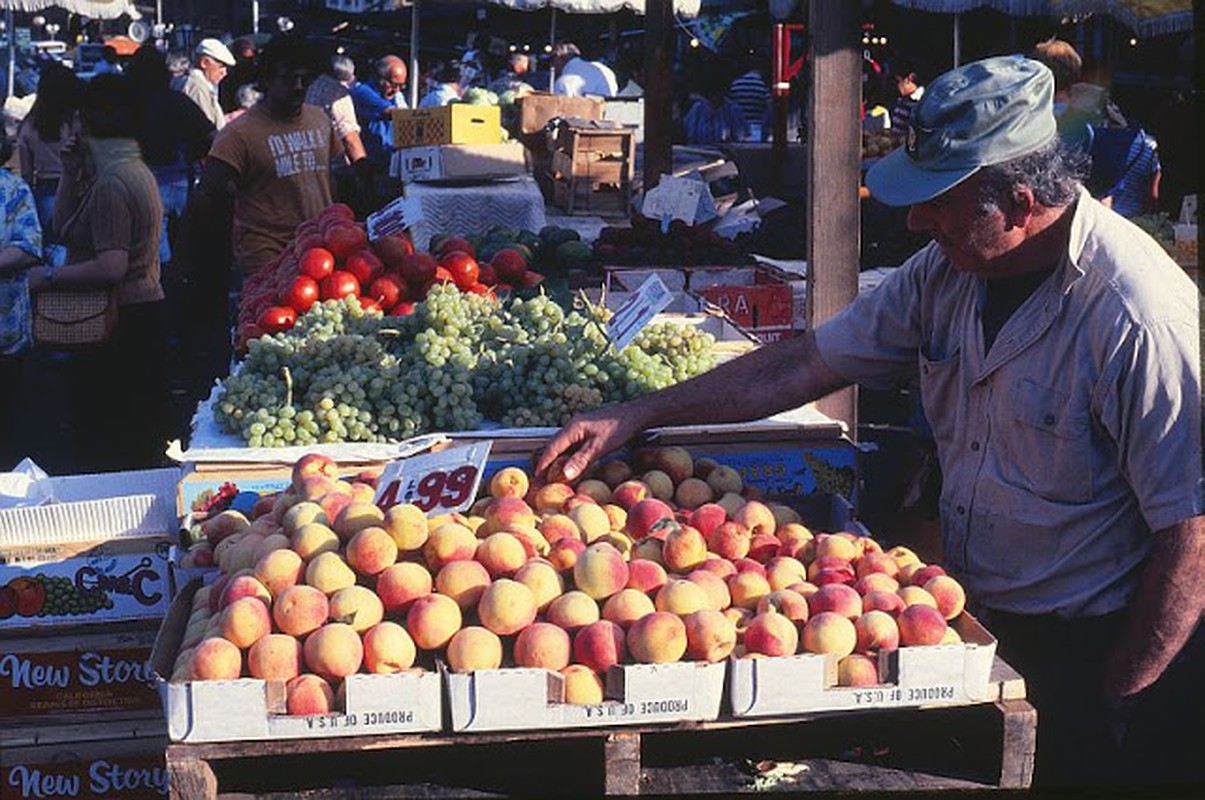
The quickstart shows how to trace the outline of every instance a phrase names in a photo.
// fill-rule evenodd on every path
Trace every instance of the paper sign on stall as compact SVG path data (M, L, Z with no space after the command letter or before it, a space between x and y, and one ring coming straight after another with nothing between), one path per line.
M385 236L401 234L407 229L413 226L422 219L421 204L405 196L397 198L378 211L369 215L366 219L368 239L375 241Z
M483 441L434 453L393 461L385 467L378 479L375 503L384 510L394 505L405 503L413 504L429 515L465 510L474 502L491 448L491 441Z
M645 194L641 211L644 216L657 220L672 219L681 220L689 224L705 222L717 216L717 211L707 183L694 178L663 175L656 187Z
M630 343L647 323L657 314L666 308L673 301L673 295L658 276L654 274L641 284L615 313L607 325L608 335L617 352L620 351Z

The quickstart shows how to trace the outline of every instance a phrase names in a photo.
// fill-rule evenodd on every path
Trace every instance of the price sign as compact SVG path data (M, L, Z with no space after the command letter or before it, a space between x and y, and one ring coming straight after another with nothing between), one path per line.
M487 441L395 461L386 466L379 478L375 503L384 510L398 504L411 503L429 515L467 509L474 502L492 443Z
M399 234L415 224L422 219L421 207L417 202L405 197L398 197L380 210L369 215L366 219L367 232L370 240L375 241L385 236Z
M607 324L607 331L612 343L618 352L628 345L649 321L672 302L672 294L658 276L654 274L648 278L616 312Z

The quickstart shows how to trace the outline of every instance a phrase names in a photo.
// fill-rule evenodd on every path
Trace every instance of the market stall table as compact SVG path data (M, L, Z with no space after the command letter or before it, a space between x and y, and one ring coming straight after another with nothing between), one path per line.
M493 181L485 183L440 184L411 182L404 185L404 195L417 203L421 218L409 228L412 239L420 249L425 248L432 236L441 233L463 234L484 232L493 225L516 229L538 231L546 224L544 199L535 180L528 175L514 179Z

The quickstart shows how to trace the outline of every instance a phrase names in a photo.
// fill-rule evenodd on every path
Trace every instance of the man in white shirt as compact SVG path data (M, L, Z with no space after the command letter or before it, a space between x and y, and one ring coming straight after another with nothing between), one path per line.
M618 94L618 86L615 74L607 65L599 61L589 61L583 58L579 49L574 43L560 42L555 45L552 54L552 64L558 76L554 84L554 94L570 96L586 96L613 97Z
M229 68L235 64L235 58L227 47L219 40L207 37L199 42L194 52L194 65L181 91L197 104L218 130L225 126L225 116L219 101L218 86L225 77Z

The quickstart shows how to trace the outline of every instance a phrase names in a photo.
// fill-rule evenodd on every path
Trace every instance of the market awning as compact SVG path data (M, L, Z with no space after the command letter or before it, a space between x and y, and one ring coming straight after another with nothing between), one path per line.
M645 0L489 0L493 4L502 5L519 11L531 11L550 7L570 13L611 13L627 9L641 15L645 14ZM682 16L697 16L700 6L700 0L675 0L674 4L675 12Z
M893 0L895 5L928 12L958 14L984 7L989 7L1011 16L1065 16L1094 13L1107 13L1132 29L1138 36L1145 37L1190 31L1193 27L1193 0Z
M0 0L0 9L25 12L39 11L54 7L61 8L69 12L97 19L114 19L126 14L132 19L140 19L141 15L130 0Z

